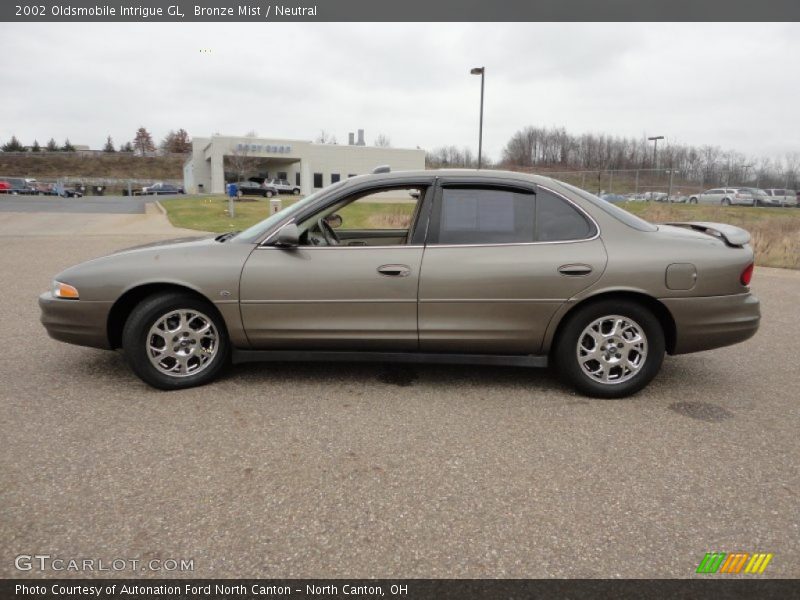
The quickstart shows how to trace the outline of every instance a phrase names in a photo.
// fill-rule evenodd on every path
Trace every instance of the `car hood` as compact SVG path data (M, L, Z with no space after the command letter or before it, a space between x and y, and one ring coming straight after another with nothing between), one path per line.
M145 249L173 246L173 247L199 245L205 245L209 242L213 242L217 234L204 234L204 235L175 238L138 245L122 249L113 252L110 254L117 254L133 252Z

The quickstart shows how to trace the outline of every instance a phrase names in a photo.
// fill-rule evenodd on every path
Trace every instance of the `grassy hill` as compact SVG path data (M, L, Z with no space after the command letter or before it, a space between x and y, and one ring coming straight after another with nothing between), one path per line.
M92 154L55 152L51 153L0 153L0 175L34 178L45 181L60 178L86 178L156 180L183 179L183 164L188 156L182 155L170 155L150 157L140 157L127 153Z

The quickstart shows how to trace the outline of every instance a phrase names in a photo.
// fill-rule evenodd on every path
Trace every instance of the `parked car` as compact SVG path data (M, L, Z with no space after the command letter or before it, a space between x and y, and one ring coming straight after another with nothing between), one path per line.
M35 194L42 195L56 195L54 184L48 183L38 182L34 182L30 184Z
M650 201L657 201L659 202L666 201L668 195L664 192L648 191L643 194L644 199Z
M57 196L68 198L79 198L83 197L83 188L78 186L66 186L62 184L56 184L54 188Z
M759 300L749 292L754 257L748 232L727 224L683 222L655 226L578 188L546 177L503 171L422 170L353 177L324 188L243 231L147 244L74 266L56 275L50 291L40 295L41 321L52 338L70 343L108 349L122 348L132 370L153 387L169 390L204 384L214 379L229 361L342 360L543 366L553 363L561 377L586 395L621 398L642 389L658 374L665 354L689 353L739 343L755 334L760 321ZM365 196L418 191L418 199L409 202L408 220L364 228L364 214L382 209L380 202L364 203Z
M727 188L714 188L689 197L689 203L694 204L700 204L735 205L743 205L754 206L754 196L744 188Z
M0 194L3 194L10 193L11 188L11 184L7 181L3 179L0 179Z
M243 181L237 183L237 196L240 197L247 195L252 195L270 198L279 194L278 190L273 186L265 183L261 184L253 181Z
M2 176L0 179L8 183L8 188L4 193L15 195L30 195L35 193L35 189L31 188L25 178L15 177L6 177Z
M273 179L267 179L264 183L271 185L277 189L279 193L290 193L296 195L300 195L301 191L300 187L295 185L290 184L289 180L283 179L275 178Z
M168 195L183 194L184 192L183 188L181 187L166 183L158 182L144 187L141 190L141 195Z
M798 194L795 190L787 189L782 189L771 188L763 190L767 197L767 203L774 206L791 207L798 207Z
M667 196L665 201L669 203L687 203L689 199L685 194L679 193L674 193Z
M623 203L628 201L627 197L623 195L610 193L606 193L598 196L603 200L607 202L616 203Z

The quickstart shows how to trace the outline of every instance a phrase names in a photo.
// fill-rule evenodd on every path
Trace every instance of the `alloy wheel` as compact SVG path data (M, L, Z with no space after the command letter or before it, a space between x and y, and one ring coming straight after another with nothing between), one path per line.
M640 372L647 358L648 344L644 329L633 319L619 315L608 315L596 319L586 327L579 336L576 351L579 365L583 373L592 380L602 384L613 385L628 381Z
M157 319L150 329L145 342L147 355L151 363L158 371L171 377L185 377L197 374L211 365L219 348L219 334L212 320L206 315L196 310L188 309L171 310Z

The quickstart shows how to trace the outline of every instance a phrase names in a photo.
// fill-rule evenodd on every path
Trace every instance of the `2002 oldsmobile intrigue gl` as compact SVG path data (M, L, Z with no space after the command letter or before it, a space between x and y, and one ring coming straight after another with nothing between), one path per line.
M373 360L472 363L544 366L552 360L561 375L581 392L597 397L620 397L641 390L658 372L665 353L682 354L733 344L753 336L760 322L759 301L748 291L754 262L748 232L728 225L709 223L650 224L575 187L548 178L501 171L428 171L387 173L352 178L323 189L242 232L157 243L129 249L67 269L56 277L51 291L40 296L43 324L56 340L106 349L122 348L132 369L146 382L163 390L209 383L230 360ZM357 219L368 227L348 228Z

